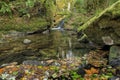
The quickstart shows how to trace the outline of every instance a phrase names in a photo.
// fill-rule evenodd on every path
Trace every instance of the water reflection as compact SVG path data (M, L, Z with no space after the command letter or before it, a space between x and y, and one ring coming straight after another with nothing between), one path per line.
M22 37L21 39L21 37L16 40L11 41L13 40L11 40L9 43L5 43L0 45L1 53L1 54L5 54L0 58L1 62L0 64L12 62L18 62L20 63L26 60L38 60L55 59L66 59L70 60L76 56L81 56L81 54L85 53L85 50L82 51L81 49L76 49L75 47L76 45L74 44L78 44L79 46L79 42L77 42L76 35L72 36L68 33L71 33L68 31L64 31L64 33L60 31L56 30L54 30L49 33L45 34L36 34ZM27 44L21 43L25 40L23 39L27 39L31 40L31 43ZM4 47L2 46L3 44L4 46Z

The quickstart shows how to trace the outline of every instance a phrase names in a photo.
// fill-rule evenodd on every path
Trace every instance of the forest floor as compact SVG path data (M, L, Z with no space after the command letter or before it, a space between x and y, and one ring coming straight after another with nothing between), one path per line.
M0 74L1 80L57 80L55 79L60 80L107 80L111 78L116 78L110 80L116 80L118 78L118 80L120 79L119 77L114 77L115 76L119 76L119 74L116 74L117 70L118 69L111 66L107 65L107 59L103 57L109 53L107 52L102 51L98 50L100 51L92 51L88 54L80 58L81 57L72 57L68 59L62 59L54 60L54 59L43 61L36 61L28 60L23 62L22 64L18 65L17 62L9 63L10 64L5 64L0 67Z

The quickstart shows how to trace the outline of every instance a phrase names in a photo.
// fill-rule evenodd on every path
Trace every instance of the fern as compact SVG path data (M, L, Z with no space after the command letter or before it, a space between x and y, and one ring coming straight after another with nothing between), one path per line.
M9 4L6 3L2 1L0 3L1 8L0 9L0 13L4 13L3 14L7 13L11 14L12 12L10 7Z

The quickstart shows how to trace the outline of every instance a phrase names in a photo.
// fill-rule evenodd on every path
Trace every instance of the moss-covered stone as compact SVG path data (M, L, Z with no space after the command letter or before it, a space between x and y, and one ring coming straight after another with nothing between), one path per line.
M78 28L79 33L80 32L83 31L87 36L89 40L93 42L98 44L99 45L103 45L105 41L106 42L110 42L113 41L113 45L116 44L120 44L120 22L119 24L120 20L120 0L118 1L111 6L109 7L99 14L95 16L88 21L84 24ZM109 39L106 37L110 37ZM105 37L104 39L102 38Z
M36 18L35 18L28 20L21 18L18 17L10 19L11 18L6 18L2 17L0 20L0 25L1 23L0 27L0 31L7 31L11 30L22 31L35 31L45 27L47 27L47 26L49 23L44 19L38 18L40 17Z

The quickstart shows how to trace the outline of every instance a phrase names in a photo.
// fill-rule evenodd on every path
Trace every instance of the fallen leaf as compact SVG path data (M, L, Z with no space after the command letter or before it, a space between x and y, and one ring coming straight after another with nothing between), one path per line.
M0 74L2 74L3 73L5 69L3 68L0 69Z
M95 74L99 73L99 70L92 67L90 68L92 69L87 70L86 68L85 70L86 74L94 74L97 73Z

